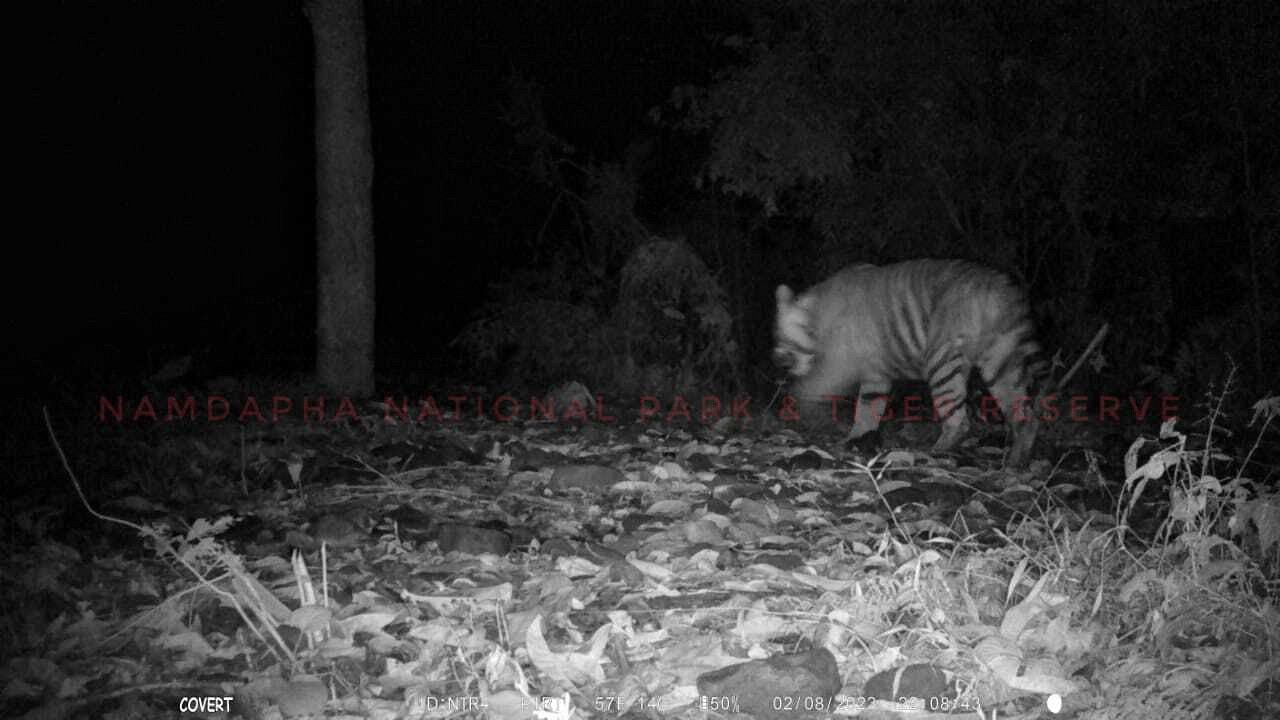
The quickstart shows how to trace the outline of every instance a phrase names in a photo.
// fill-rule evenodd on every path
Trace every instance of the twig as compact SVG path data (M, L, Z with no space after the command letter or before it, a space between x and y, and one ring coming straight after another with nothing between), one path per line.
M76 476L70 467L69 462L53 430L47 406L42 408L43 415L49 436L60 459L63 468L67 474L81 502L91 515L101 520L116 523L132 529L145 536L151 536L153 531L127 520L106 515L96 510L89 502Z
M1104 323L1084 351L1078 358L1071 368L1053 388L1051 392L1056 392L1066 385L1074 375L1080 368L1085 360L1090 357L1105 337L1109 330L1109 323Z
M62 465L83 505L91 515L101 520L118 524L132 529L145 538L150 539L160 551L171 556L201 584L216 594L229 600L249 628L262 640L269 650L282 662L286 660L262 634L248 616L237 594L219 588L185 557L155 529L142 526L127 520L107 515L96 510L89 502L54 432L47 406L42 411L48 433ZM218 557L223 566L232 572L233 576L242 571L226 558L224 553ZM287 648L273 626L266 622L267 629L287 652Z

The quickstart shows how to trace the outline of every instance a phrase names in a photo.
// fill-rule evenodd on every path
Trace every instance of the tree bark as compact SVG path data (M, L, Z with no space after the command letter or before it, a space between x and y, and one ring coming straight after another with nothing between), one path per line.
M315 40L315 130L317 213L317 379L327 391L357 397L370 397L374 388L375 259L372 214L373 164L362 0L308 0L303 8Z

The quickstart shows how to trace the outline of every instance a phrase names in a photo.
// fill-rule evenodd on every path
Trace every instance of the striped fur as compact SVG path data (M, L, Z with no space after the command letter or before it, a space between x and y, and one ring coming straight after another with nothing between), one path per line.
M778 286L774 359L794 376L793 396L805 403L827 402L829 396L843 395L859 384L853 435L857 437L878 427L883 406L873 410L870 401L887 393L894 379L927 380L938 414L944 417L942 433L934 447L937 452L950 449L965 435L970 421L966 401L971 370L976 366L1007 421L1012 417L1013 403L1027 395L1032 359L1038 352L1025 296L1003 273L972 263L953 260L915 260L882 267L860 264L845 269L797 297L786 285ZM1010 464L1025 463L1036 431L1031 422L1008 422L1013 437ZM921 414L932 417L932 408L925 405ZM1019 410L1018 418L1026 417L1025 407Z

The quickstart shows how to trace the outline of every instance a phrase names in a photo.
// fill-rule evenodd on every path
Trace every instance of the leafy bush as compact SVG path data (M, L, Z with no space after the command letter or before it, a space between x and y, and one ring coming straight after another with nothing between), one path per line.
M570 280L555 272L538 273L529 271L495 283L489 288L491 297L479 314L449 345L466 357L461 363L480 376L498 379L511 385L510 390L537 388L569 378L581 378L593 384L608 375L600 372L602 361L611 354L610 328L599 312L587 302L571 300L565 289Z
M705 382L726 379L736 368L737 347L732 337L732 322L723 290L697 254L684 241L655 239L637 249L622 270L619 299L614 311L614 322L623 344L624 385L657 381L667 385L667 389L688 389L697 381ZM654 392L660 388L644 388Z

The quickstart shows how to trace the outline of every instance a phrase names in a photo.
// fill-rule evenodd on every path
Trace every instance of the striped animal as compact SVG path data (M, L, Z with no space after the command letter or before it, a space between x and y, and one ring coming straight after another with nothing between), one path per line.
M927 380L934 404L921 404L923 417L942 417L942 432L933 450L948 451L965 435L970 417L966 407L971 369L976 366L1006 420L1013 439L1009 464L1025 463L1036 431L1025 405L1013 416L1014 402L1025 402L1034 357L1038 352L1025 296L1003 273L967 261L923 259L879 267L865 264L851 265L797 297L785 284L776 289L775 361L794 376L792 393L800 403L829 405L831 396L843 395L859 384L852 437L877 429L886 406L869 400L885 396L893 379Z

